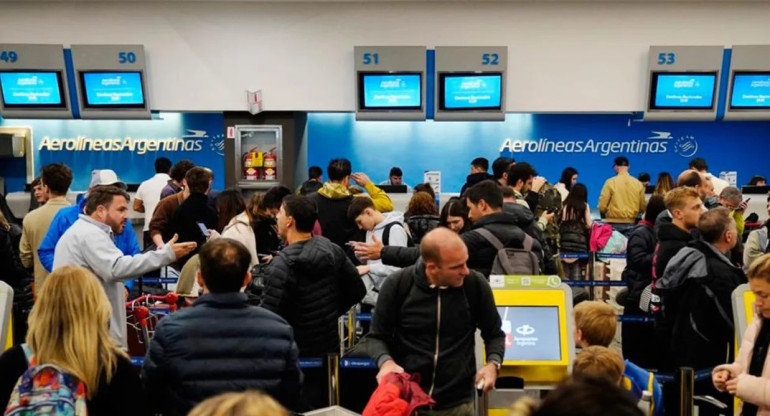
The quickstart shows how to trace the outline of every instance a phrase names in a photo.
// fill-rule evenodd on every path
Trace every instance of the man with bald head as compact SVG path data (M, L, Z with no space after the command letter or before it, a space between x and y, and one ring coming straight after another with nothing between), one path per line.
M421 377L420 385L437 403L427 414L434 416L473 416L474 386L481 386L485 392L493 388L504 352L504 334L501 328L501 320L494 303L491 289L483 275L467 268L468 251L462 239L455 233L445 228L438 228L426 234L420 245L420 258L417 263L392 274L383 284L375 310L370 335L369 353L380 368L378 379L391 372L419 373ZM477 372L474 354L474 335L478 327L485 344L486 365Z
M695 170L684 170L679 176L677 180L677 187L688 186L694 188L698 193L703 203L714 191L714 187L710 180Z

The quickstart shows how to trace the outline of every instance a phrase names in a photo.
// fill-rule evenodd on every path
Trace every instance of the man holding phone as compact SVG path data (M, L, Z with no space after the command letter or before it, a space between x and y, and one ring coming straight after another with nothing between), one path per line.
M209 230L217 229L218 219L217 212L209 206L207 194L210 189L212 180L210 172L202 167L194 167L189 170L185 176L185 182L189 191L189 195L173 213L169 222L168 233L173 234L178 234L180 242L195 241L199 247L206 243L209 236ZM197 249L188 255L178 260L177 264L180 268L191 256L197 253Z

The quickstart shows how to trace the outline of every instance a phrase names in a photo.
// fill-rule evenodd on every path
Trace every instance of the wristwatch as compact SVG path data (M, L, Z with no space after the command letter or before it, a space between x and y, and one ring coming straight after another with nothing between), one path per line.
M488 360L487 364L494 364L497 371L499 372L501 368L501 363L495 360Z

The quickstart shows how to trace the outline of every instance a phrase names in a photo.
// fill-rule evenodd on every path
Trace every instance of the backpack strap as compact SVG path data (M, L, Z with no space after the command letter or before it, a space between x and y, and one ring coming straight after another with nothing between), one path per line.
M465 295L466 299L468 303L474 328L478 328L478 323L477 319L479 315L477 312L479 307L478 298L479 294L478 281L470 275L467 276L464 280L463 288Z
M405 227L400 223L396 221L397 222L393 222L386 224L383 230L381 242L382 242L383 246L388 246L389 244L389 240L391 229L392 227L397 225L401 227L401 229Z
M488 230L484 228L480 228L472 230L482 236L485 240L489 242L497 251L501 250L505 248L501 241L492 233Z
M35 357L33 352L27 343L22 343L21 346L24 352L25 356L30 368L35 366L36 362Z
M734 330L734 326L733 322L728 315L722 306L719 302L714 292L705 284L700 284L704 289L707 296L713 300L717 309L717 310L722 318L731 330Z
M534 244L534 239L528 234L524 233L523 248L524 250L528 251L532 251Z

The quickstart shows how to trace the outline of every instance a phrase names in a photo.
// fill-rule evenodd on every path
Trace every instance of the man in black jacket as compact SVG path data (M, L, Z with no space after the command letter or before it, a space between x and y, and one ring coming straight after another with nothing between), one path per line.
M481 157L472 160L470 173L466 179L466 183L462 186L460 194L464 198L465 191L471 187L485 180L494 179L494 177L488 173L489 165L488 159Z
M698 193L694 188L685 186L676 188L665 195L665 205L672 218L671 222L662 221L656 225L656 232L658 240L653 258L653 279L656 279L662 275L670 259L689 242L693 240L693 232L697 226L698 219L703 211L703 205Z
M726 208L719 207L711 210L699 217L698 229L702 238L692 242L671 259L663 276L659 278L656 286L662 297L662 315L671 331L668 351L674 368L690 367L698 371L733 361L734 343L734 333L731 295L740 284L747 282L741 269L730 262L729 253L739 239L735 222ZM733 403L730 395L717 392L710 379L695 383L696 395L712 395L729 405Z
M484 228L488 230L498 238L506 248L523 248L523 243L526 234L517 226L517 218L513 215L502 211L503 200L502 193L496 182L488 180L477 184L467 190L465 196L469 209L469 218L473 224L472 229ZM383 264L401 267L406 267L414 264L420 258L420 250L416 247L383 247L379 241L372 243L356 243L356 254L363 259L382 259ZM470 257L467 263L468 267L479 272L488 278L493 263L498 251L480 234L471 230L460 235L467 248ZM538 241L534 239L532 251L542 260L542 249Z
M292 325L301 357L322 357L339 350L339 338L337 328L337 319L365 296L366 289L357 269L346 256L342 249L324 237L310 235L317 217L314 203L307 197L291 195L284 198L277 218L279 233L289 244L274 257L265 270L265 285L263 306L283 317ZM322 407L329 404L323 402L328 396L323 393L328 383L324 371L318 372L307 370L303 400L307 407Z
M493 388L504 352L504 334L501 328L501 319L495 306L491 289L483 276L467 268L468 250L459 236L444 227L430 232L424 237L420 247L422 258L418 263L395 273L384 282L375 311L370 334L369 353L380 369L378 379L390 372L420 373L421 387L438 403L433 409L441 414L464 416L474 415L473 400L475 385L482 384L485 392ZM474 354L474 335L478 327L485 342L486 365L477 372Z
M215 209L211 208L207 195L211 187L212 177L208 169L201 167L195 167L188 170L183 181L184 185L189 192L189 196L181 203L171 216L167 233L172 237L174 233L179 235L179 242L186 242L193 241L197 243L197 247L201 247L207 242L207 236L201 228L200 224L208 230L216 230L218 223L218 215ZM176 262L181 268L188 259L197 253L197 249Z
M262 390L289 408L296 408L303 377L298 366L298 351L293 339L292 329L283 318L262 308L249 305L247 296L239 290L251 281L249 269L251 257L245 246L234 240L223 238L205 244L199 253L200 267L197 276L198 283L204 288L204 293L191 308L185 308L161 320L157 327L142 369L142 375L153 410L169 416L185 415L199 402L222 393L255 389Z

